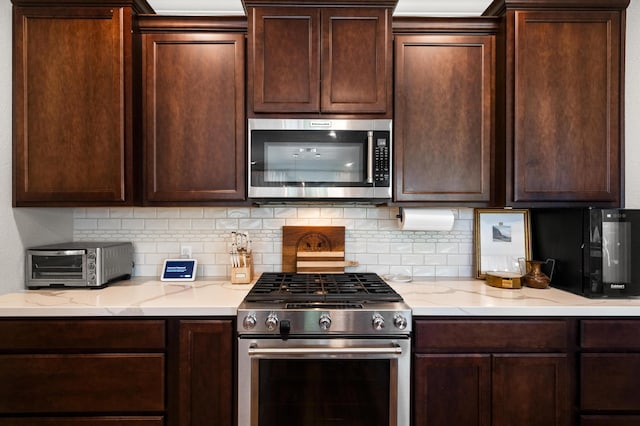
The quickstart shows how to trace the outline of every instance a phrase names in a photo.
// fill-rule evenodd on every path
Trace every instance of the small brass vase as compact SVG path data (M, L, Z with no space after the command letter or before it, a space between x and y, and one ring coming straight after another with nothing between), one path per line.
M544 289L549 287L555 266L555 259L548 259L545 261L532 260L526 261L526 266L527 272L524 279L525 286L540 289ZM551 262L551 271L549 277L542 271L542 265L550 264Z

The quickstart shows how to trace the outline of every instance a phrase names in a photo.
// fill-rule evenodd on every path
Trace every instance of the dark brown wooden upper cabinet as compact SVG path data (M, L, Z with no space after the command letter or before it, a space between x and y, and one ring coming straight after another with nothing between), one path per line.
M172 18L157 16L140 17L138 24L142 39L143 62L142 66L144 166L144 204L149 205L183 205L239 201L246 200L245 97L245 44L246 20L229 17L188 17Z
M305 2L277 1L278 6L273 6L274 1L253 0L244 2L247 11L249 43L248 50L248 110L250 117L262 114L369 114L382 118L391 116L392 104L392 50L391 17L396 1L370 1L364 6L353 1Z
M629 0L595 0L573 1L539 0L525 1L495 0L484 13L489 16L501 16L504 27L498 41L498 113L497 117L498 141L502 151L496 151L505 178L504 201L506 205L527 207L546 206L575 206L588 205L617 207L623 205L624 73L625 12Z
M487 19L424 19L394 19L395 46L394 181L394 202L418 202L488 206L492 199L492 152L495 135L494 121L495 113L495 32L499 26L497 20Z
M136 14L154 12L145 0L102 2L61 2L54 0L13 0L13 32L14 36L13 59L13 206L131 205L135 200L133 103L134 97L132 57L132 22Z

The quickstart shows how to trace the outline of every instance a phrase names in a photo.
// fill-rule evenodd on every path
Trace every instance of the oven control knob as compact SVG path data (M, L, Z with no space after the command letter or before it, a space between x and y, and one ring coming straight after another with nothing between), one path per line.
M381 314L377 313L373 315L372 321L372 325L375 330L381 330L385 327L385 323L384 318Z
M251 313L246 316L245 317L243 321L243 327L248 330L252 329L256 326L257 322L255 313Z
M265 321L265 325L268 331L275 331L277 327L279 321L277 315L274 313L270 313Z
M325 331L329 329L331 325L332 321L330 316L329 313L322 313L319 320L319 325L321 329Z
M401 330L407 329L406 328L408 324L407 319L402 314L398 313L397 312L394 316L394 323L395 327Z

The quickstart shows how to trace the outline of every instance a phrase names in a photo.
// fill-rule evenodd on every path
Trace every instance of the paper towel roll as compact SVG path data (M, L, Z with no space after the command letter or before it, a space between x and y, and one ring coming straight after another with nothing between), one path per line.
M450 231L454 223L454 217L453 212L449 209L419 208L401 208L398 220L400 229L403 230L441 231Z

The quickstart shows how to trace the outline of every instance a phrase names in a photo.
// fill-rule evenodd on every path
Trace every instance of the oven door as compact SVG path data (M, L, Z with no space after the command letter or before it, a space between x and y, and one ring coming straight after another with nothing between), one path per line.
M296 424L308 426L409 426L410 356L410 339L406 338L358 339L337 338L331 339L271 339L239 338L238 389L238 426L279 426L287 424Z
M26 273L26 278L27 286L49 286L53 285L78 286L86 286L87 282L87 255L86 250L27 250Z

